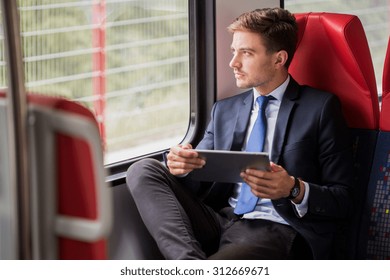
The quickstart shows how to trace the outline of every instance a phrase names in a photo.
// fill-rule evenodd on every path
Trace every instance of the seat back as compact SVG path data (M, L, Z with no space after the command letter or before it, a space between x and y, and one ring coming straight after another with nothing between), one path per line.
M111 225L112 197L111 191L105 183L105 173L103 163L102 145L97 123L92 113L82 105L62 98L29 94L28 98L29 108L29 118L33 120L30 126L32 159L31 167L35 167L36 180L32 192L38 194L33 205L36 221L32 223L37 225L35 230L39 232L35 252L40 252L37 258L42 259L106 259L108 255L106 241Z
M62 98L29 94L28 98L29 108L30 128L31 162L31 167L35 169L36 179L32 187L32 192L37 194L33 207L37 236L36 248L35 252L40 252L35 258L44 259L106 259L108 255L106 241L111 225L111 216L112 206L111 191L105 183L102 146L97 123L92 113L82 105Z
M331 92L338 96L341 102L344 115L353 134L354 159L356 186L356 209L348 235L348 240L339 240L340 247L347 243L347 256L341 252L337 253L338 257L354 258L356 254L355 250L356 246L360 220L360 215L369 178L379 122L379 108L375 76L368 44L363 27L358 17L353 15L329 13L301 13L295 15L298 24L299 36L296 52L289 69L290 74L300 83Z
M390 259L390 164L390 37L384 62L382 85L382 103L380 115L380 131L378 136L369 184L367 191L365 207L363 212L359 246L359 253L358 257L362 259Z
M105 183L102 145L96 120L91 112L83 106L63 98L28 94L28 120L30 156L31 184L32 250L34 259L108 259L107 238L111 227L112 197L111 189ZM0 99L4 99L7 93L0 93Z

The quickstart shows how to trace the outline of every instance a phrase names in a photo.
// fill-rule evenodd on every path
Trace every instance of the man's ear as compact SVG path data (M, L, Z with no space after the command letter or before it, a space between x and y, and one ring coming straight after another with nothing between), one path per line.
M283 67L286 63L288 58L288 55L286 51L282 50L280 51L279 51L274 55L276 55L275 64L275 65L279 67Z

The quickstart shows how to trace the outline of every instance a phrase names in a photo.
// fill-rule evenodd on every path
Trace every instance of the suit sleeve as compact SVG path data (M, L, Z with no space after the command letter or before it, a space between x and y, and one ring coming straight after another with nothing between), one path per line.
M318 126L318 161L320 169L321 184L309 182L310 189L309 204L309 213L319 218L346 218L350 216L353 210L353 190L354 186L353 173L352 143L348 128L344 120L342 113L341 106L337 98L331 97L324 102L320 116Z

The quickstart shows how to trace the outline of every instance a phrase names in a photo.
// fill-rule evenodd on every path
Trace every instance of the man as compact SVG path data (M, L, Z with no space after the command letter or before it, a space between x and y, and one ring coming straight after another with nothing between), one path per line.
M241 174L245 184L199 184L191 179L191 171L202 166L206 163L188 143L171 148L167 156L166 165L150 159L137 162L128 169L127 183L144 222L166 259L326 259L334 257L332 249L335 245L339 230L352 211L351 195L353 186L351 144L338 99L334 95L305 86L298 85L288 73L288 68L294 53L297 40L297 26L294 17L287 10L273 8L257 10L241 15L228 28L233 35L231 47L233 57L230 63L238 88L252 88L247 92L219 101L213 106L210 122L204 136L196 148L223 150L251 150L253 140L252 133L257 131L257 117L264 112L266 120L260 125L266 128L260 150L270 153L271 171L248 169ZM267 99L265 108L261 109L257 99ZM246 198L255 202L250 208L249 203Z

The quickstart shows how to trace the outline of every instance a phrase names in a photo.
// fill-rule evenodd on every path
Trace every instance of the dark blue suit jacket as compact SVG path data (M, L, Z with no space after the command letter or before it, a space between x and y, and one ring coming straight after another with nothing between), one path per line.
M294 228L303 236L310 246L315 259L325 259L332 258L332 250L340 228L352 212L353 171L352 154L352 147L348 129L342 114L341 108L338 98L331 94L305 86L301 86L291 79L283 98L277 119L271 155L272 161L284 167L290 175L302 178L310 187L310 193L308 203L308 212L302 219L298 216L292 203L287 199L281 199L272 201L276 211ZM203 149L230 150L241 150L244 141L253 103L253 90L216 102L213 107L211 114L211 119L204 136L196 148ZM232 185L219 183L214 183L204 194L205 202L217 209L227 205L227 199L231 195Z

